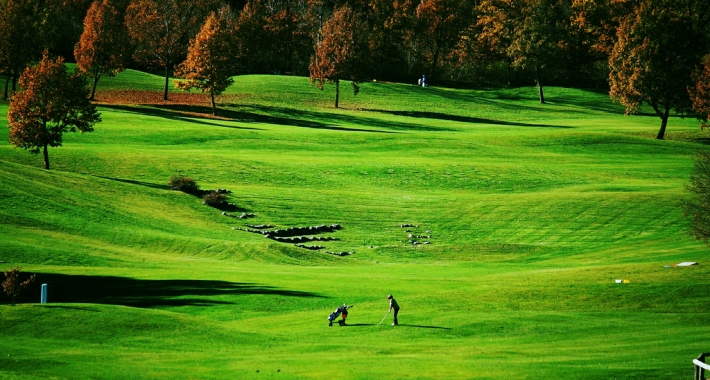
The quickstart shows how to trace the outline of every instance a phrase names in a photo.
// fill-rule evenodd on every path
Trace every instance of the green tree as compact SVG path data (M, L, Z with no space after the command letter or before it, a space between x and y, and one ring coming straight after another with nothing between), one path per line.
M50 59L46 51L43 58L36 66L26 69L19 79L21 90L12 97L8 113L9 140L14 146L24 148L37 155L42 150L46 169L50 168L48 147L62 146L62 133L75 131L92 132L94 124L102 120L95 107L88 99L89 91L85 77L79 74L68 75L63 58Z
M542 79L542 71L547 67L553 64L560 56L560 42L562 38L562 30L564 30L564 24L569 22L569 17L565 12L566 8L561 0L529 0L523 10L523 20L515 28L509 53L513 58L513 64L520 67L534 70L536 83L538 88L540 104L545 102Z
M688 194L682 199L681 204L684 216L690 220L688 227L689 233L698 240L702 241L706 244L710 244L710 153L706 152L702 152L696 156L692 173L689 182L686 186Z
M0 0L0 71L7 73L4 94L4 98L8 99L10 95L9 90L9 83L12 82L12 93L16 92L17 79L26 67L41 56L43 45L42 33L43 29L42 5L40 1L34 0Z

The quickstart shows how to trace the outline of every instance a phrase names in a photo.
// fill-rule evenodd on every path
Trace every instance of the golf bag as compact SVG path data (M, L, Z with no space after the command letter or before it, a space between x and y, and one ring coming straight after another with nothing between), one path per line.
M340 316L342 316L342 319L337 323L342 326L347 324L346 323L346 319L348 315L348 309L353 307L353 305L348 306L347 304L343 304L343 305L337 308L334 312L330 314L328 318L329 324L329 326L332 326L333 322L336 319Z

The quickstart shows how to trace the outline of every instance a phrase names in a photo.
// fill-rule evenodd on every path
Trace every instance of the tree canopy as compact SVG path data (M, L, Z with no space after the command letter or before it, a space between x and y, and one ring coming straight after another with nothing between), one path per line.
M26 69L19 80L21 90L12 97L8 113L9 140L12 145L23 148L37 154L42 150L46 169L50 168L48 148L61 146L63 141L62 137L65 132L93 132L93 125L102 120L95 106L88 100L89 92L85 77L78 73L71 75L67 73L63 58L51 59L46 51L41 61L35 66Z
M175 82L177 87L184 90L196 88L203 92L207 92L211 94L212 110L213 114L216 114L215 96L220 94L233 83L231 75L234 66L233 57L232 26L230 9L226 7L217 12L211 13L195 38L191 41L188 51L187 59L177 67L176 76L186 79Z

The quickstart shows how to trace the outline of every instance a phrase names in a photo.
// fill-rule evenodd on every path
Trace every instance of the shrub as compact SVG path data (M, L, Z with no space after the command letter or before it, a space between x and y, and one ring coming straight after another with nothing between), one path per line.
M176 190L191 194L194 194L200 191L199 186L192 178L176 175L170 178L169 184L172 190Z
M203 197L203 203L213 207L218 207L223 206L226 202L226 195L215 192L211 192Z
M690 177L690 181L686 186L687 193L681 200L681 205L684 216L690 220L688 226L690 234L698 240L710 245L710 153L702 152L696 156L693 171Z

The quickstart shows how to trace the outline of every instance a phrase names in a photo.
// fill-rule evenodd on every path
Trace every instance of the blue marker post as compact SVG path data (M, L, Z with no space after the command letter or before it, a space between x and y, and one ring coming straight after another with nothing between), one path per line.
M47 303L48 284L42 284L41 289L41 302L42 304Z

